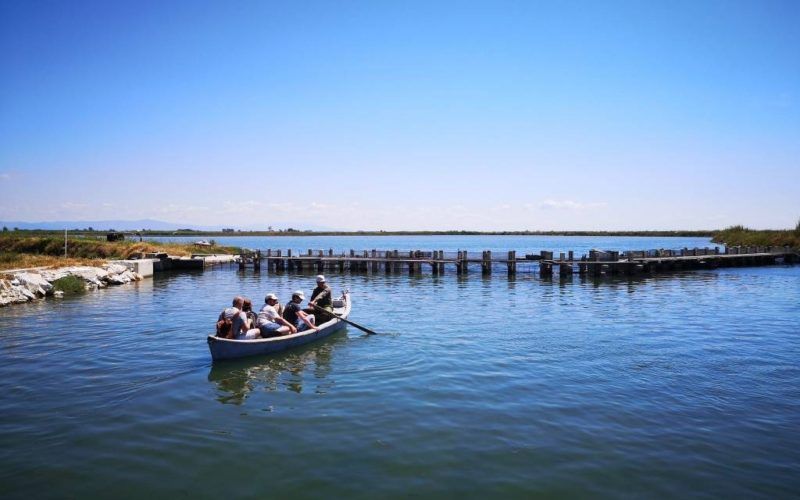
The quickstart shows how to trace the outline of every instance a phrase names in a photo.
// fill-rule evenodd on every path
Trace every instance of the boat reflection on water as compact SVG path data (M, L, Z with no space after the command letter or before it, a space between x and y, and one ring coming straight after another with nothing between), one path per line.
M324 381L331 370L330 364L333 352L340 345L347 341L347 336L339 332L318 342L286 351L265 356L259 356L213 364L207 379L216 385L219 393L217 399L220 403L242 405L252 391L262 390L270 392L285 389L299 394L310 385L316 393L326 393L329 385Z

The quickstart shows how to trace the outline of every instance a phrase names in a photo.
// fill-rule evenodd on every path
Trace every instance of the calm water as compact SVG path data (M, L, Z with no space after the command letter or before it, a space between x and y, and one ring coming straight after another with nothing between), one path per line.
M447 275L330 276L334 289L350 288L355 303L351 318L381 333L367 337L354 327L316 344L274 356L212 366L205 341L218 311L238 292L260 301L272 290L285 299L293 288L311 289L310 276L241 273L234 268L166 275L77 297L0 309L0 496L7 497L225 497L316 498L597 496L602 497L792 497L800 488L800 265L669 274L635 279L547 281L528 273L515 278ZM665 246L648 240L632 248L683 247L684 239ZM625 249L621 244L595 243L590 246ZM483 240L475 248L492 248L492 242Z
M629 237L499 236L461 236L444 235L440 236L335 236L329 237L307 236L257 237L246 236L236 237L149 237L145 239L158 241L189 243L203 239L208 240L212 239L218 244L254 249L291 249L296 252L305 253L308 249L317 250L333 249L336 253L352 249L358 251L375 249L380 250L434 250L479 252L486 250L503 253L515 249L520 257L525 253L537 253L541 250L560 252L575 251L578 257L592 249L617 250L645 250L662 248L671 249L719 246L723 250L724 245L712 243L708 238Z

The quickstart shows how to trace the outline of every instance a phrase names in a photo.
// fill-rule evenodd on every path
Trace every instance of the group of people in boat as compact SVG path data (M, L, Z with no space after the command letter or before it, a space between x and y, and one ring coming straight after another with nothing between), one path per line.
M257 314L252 311L252 300L241 296L234 297L232 305L221 312L217 321L217 336L232 339L240 340L276 337L296 333L307 329L318 330L317 324L322 324L332 318L332 291L323 274L316 277L316 288L313 290L307 307L301 307L306 295L302 290L294 291L289 302L282 306L276 294L268 293L265 297L265 304Z

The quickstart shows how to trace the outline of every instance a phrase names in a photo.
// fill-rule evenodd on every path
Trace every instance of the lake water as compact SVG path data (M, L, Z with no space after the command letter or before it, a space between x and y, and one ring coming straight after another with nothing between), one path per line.
M354 300L351 319L380 332L371 337L352 327L318 343L276 355L212 365L205 340L220 309L240 292L260 303L267 292L277 292L284 302L293 289L312 289L313 276L243 272L228 266L200 272L166 273L141 282L65 298L0 309L0 495L4 498L55 497L266 497L270 498L505 497L797 497L800 485L800 265L684 272L629 278L546 280L534 274L480 276L386 274L329 276L333 289L350 288ZM554 238L514 243L483 237L448 242L439 238L379 244L356 238L343 243L324 238L303 241L295 248L418 249L579 250L579 242ZM585 241L586 248L639 249L713 245L702 239L612 238ZM287 240L252 248L292 248Z

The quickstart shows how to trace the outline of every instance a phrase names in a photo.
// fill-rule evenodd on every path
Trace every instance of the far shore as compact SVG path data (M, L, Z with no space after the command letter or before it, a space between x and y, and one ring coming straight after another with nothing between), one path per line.
M445 235L466 236L556 236L625 237L712 237L720 230L647 230L625 231L478 231L457 230L437 231L318 231L302 230L250 231L241 230L229 231L205 231L185 229L171 231L165 230L120 230L122 234L131 235L173 237L268 237L371 236L441 236ZM64 234L64 230L34 230L9 231L13 234L36 236L55 236ZM67 229L70 234L88 237L104 237L113 230L89 230L88 229Z

